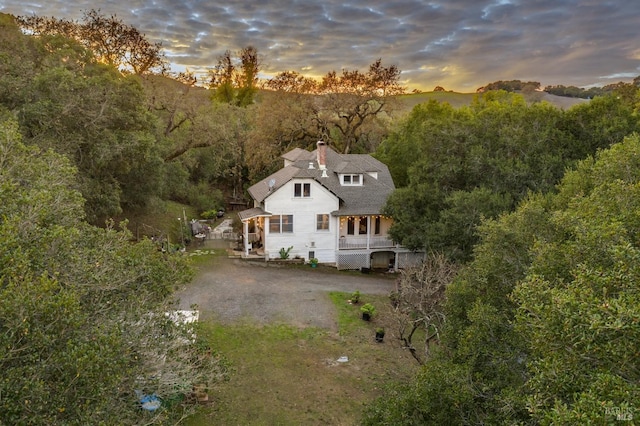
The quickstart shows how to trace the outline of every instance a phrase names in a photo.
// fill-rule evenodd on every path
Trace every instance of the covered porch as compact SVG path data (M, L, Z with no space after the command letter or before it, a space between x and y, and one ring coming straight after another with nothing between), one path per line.
M265 238L265 218L273 215L259 207L255 207L239 212L238 214L243 225L242 232L243 257L258 256L264 255L263 249Z
M388 217L377 214L376 215L348 216L340 216L338 238L337 246L339 250L369 250L390 249L400 247L387 235L393 221Z

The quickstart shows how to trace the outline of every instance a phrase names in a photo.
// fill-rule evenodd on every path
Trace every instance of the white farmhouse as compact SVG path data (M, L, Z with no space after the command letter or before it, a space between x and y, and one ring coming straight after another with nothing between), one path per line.
M424 253L415 253L394 243L387 234L393 220L380 214L389 194L395 189L389 170L384 164L367 154L338 154L320 140L315 151L311 152L297 148L283 155L285 167L252 186L248 190L253 200L254 207L239 213L243 226L244 256L259 255L268 260L280 258L280 251L290 249L289 256L307 259L317 258L320 263L335 265L339 269L400 268L421 261Z

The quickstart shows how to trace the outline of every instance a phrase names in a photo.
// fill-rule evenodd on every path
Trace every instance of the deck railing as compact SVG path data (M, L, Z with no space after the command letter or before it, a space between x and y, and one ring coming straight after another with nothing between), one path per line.
M344 250L354 249L391 248L397 246L394 242L386 236L373 236L368 238L365 236L361 237L341 237L339 240L339 249Z

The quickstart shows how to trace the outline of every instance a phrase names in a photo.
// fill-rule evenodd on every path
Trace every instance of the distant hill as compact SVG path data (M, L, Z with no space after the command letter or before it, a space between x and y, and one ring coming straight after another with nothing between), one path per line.
M446 102L456 108L470 104L477 93L462 93L441 91L401 95L399 98L409 111L416 105L427 102L432 99L442 102ZM574 105L584 103L589 101L585 99L564 97L554 95L544 92L536 92L536 94L541 100L549 102L559 108L568 109Z
M430 92L415 93L400 95L398 97L402 103L406 112L411 111L415 105L427 102L432 99L441 102L446 102L455 108L467 105L469 105L478 93L462 93L447 91L434 91ZM546 92L535 92L532 96L550 103L559 108L568 109L574 105L589 102L589 100L580 98L575 98L553 95ZM149 76L142 82L146 85L150 85L158 87L164 87L166 91L172 91L184 86L181 82L162 76ZM189 98L197 102L206 103L211 102L210 94L208 90L200 86L194 86L189 89ZM256 97L256 103L273 96L278 96L277 92L268 90L260 89Z
M573 98L562 96L553 95L545 92L543 92L543 97L542 99L563 109L567 109L575 105L585 103L590 101L588 99L578 98Z
M432 92L426 92L411 94L400 95L399 97L409 110L411 109L416 105L426 102L433 99L442 102L446 102L456 108L470 104L476 94L474 93L462 93L442 91L436 91Z

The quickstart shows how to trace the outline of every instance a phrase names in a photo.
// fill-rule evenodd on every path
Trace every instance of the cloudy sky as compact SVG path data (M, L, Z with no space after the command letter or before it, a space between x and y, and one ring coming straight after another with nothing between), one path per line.
M214 66L219 56L226 50L236 51L248 45L254 45L262 55L264 77L292 69L308 76L318 77L331 70L356 69L364 70L379 57L385 65L396 64L402 71L402 80L409 89L432 90L437 84L448 90L472 92L489 82L514 79L540 81L543 86L559 84L580 86L599 85L630 80L640 74L640 0L354 0L347 2L336 0L226 0L0 0L0 12L22 15L32 14L78 20L86 10L99 9L105 15L113 15L136 28L154 42L160 41L175 69L202 70Z

